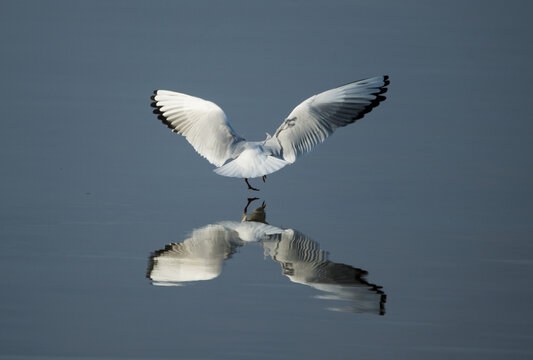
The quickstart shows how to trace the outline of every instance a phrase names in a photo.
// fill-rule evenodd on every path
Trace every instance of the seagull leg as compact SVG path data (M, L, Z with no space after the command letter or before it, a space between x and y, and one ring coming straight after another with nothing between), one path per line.
M246 216L249 205L254 201L259 199L258 197L254 197L252 198L248 198L247 201L248 201L246 206L245 207L243 212L245 216Z
M268 176L264 175L262 176L262 180L265 184L265 181L267 177Z
M256 191L259 191L259 189L252 187L249 183L247 178L244 179L247 185L248 185L248 189Z

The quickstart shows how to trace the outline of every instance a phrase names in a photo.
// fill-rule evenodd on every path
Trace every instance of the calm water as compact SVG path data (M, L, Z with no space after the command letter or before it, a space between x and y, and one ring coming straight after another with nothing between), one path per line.
M242 1L217 2L65 1L4 1L0 6L1 69L0 194L0 359L309 359L313 358L412 359L533 359L533 281L531 121L531 4L524 2L415 2L299 1L252 4ZM269 177L265 184L252 180L262 191L252 194L242 180L219 177L185 140L169 131L151 113L149 97L153 89L177 90L212 100L225 110L235 129L249 140L262 139L276 128L293 107L312 94L364 77L390 74L389 98L362 120L339 131L307 157ZM259 196L247 209L247 221L241 222L248 197Z

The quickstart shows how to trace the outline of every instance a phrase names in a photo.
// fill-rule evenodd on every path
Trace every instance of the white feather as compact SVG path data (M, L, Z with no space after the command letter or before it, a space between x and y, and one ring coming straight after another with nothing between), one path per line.
M259 146L246 148L235 160L234 160L221 167L214 169L217 174L230 177L249 178L258 177L272 173L280 169L289 164L289 162L274 156L268 154Z
M159 110L165 119L165 123L174 131L184 136L199 154L203 156L211 163L218 167L222 165L229 159L238 155L238 144L244 141L233 129L228 121L224 112L214 103L192 96L175 92L162 90L158 90L154 99Z
M265 146L271 149L274 154L281 148L283 159L292 163L301 155L310 151L318 144L322 142L335 131L338 127L342 127L354 122L378 104L385 97L378 95L385 92L385 86L389 84L387 76L381 76L355 82L312 96L297 106L277 130L274 136L266 141Z
M158 90L153 98L164 122L175 132L184 135L197 152L217 167L214 171L220 175L234 177L251 178L270 174L295 161L301 155L310 151L318 144L322 142L338 128L354 122L386 98L380 95L386 91L386 87L389 83L387 76L379 76L351 83L310 97L295 108L277 130L274 136L268 135L264 142L248 142L234 131L222 110L216 104L193 96L165 90Z

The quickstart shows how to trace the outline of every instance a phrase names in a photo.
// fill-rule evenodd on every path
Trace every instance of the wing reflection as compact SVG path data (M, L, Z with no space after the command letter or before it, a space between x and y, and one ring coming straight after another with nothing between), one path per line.
M256 208L251 214L247 213L248 205L257 198L248 199L241 222L227 221L208 225L193 231L189 238L180 243L169 244L163 249L153 252L150 258L147 278L152 279L152 285L177 286L196 281L215 279L221 274L223 261L231 257L239 247L251 242L263 244L265 254L281 265L283 275L287 276L292 282L307 285L321 291L317 298L337 301L343 305L327 308L331 310L358 313L371 313L383 315L385 311L386 296L380 287L366 281L367 272L361 269L328 260L328 255L316 241L293 229L283 229L270 225L266 222L265 205Z
M166 245L164 249L160 250L154 252L151 257L148 276L154 285L180 285L184 282L204 280L209 280L218 277L222 270L222 262L233 254L239 246L243 244L238 235L235 231L229 231L221 225L217 224L212 224L193 231L190 237L181 243L175 243Z
M373 313L383 315L385 311L384 307L386 296L379 286L370 283L365 280L367 271L344 264L329 261L327 253L320 249L319 244L296 230L288 229L279 234L274 235L262 242L266 255L270 255L272 259L281 264L283 274L293 282L310 286L324 293L316 298L345 301L345 306L328 308L332 310L359 313Z

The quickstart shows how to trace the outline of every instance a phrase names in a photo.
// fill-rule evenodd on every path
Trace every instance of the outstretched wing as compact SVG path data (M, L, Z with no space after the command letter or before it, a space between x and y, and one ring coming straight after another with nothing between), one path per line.
M221 108L212 102L188 95L166 90L156 90L154 93L152 106L156 108L153 113L160 114L158 118L164 122L172 131L183 135L199 154L218 167L223 165L227 160L236 156L237 144L245 140L234 131Z
M380 76L350 83L343 86L320 93L309 98L297 106L277 130L274 136L270 138L263 145L271 150L272 154L277 155L292 163L301 155L310 151L313 147L322 142L338 128L352 123L361 118L386 98L380 94L386 93L386 87L389 83L388 76Z

